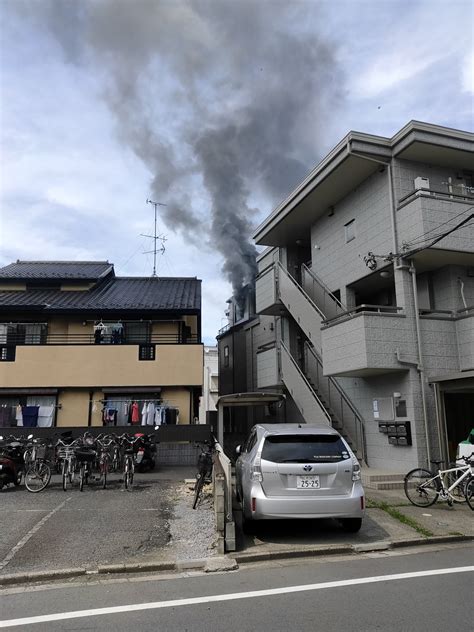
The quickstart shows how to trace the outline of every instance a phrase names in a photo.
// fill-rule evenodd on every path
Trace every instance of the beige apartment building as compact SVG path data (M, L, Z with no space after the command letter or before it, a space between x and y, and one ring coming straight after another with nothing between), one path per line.
M153 425L158 424L189 424L198 413L203 381L203 346L201 342L201 281L195 278L116 277L113 264L104 261L92 262L17 261L0 269L0 427L31 426L48 427Z

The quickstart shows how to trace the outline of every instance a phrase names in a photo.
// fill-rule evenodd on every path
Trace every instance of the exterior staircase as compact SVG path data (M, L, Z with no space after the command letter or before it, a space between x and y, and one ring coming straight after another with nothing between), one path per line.
M323 375L321 340L321 324L326 317L311 297L283 267L280 263L276 263L277 295L306 336L304 370L295 360L283 342L280 342L280 366L281 378L306 421L327 423L338 430L361 460L366 461L366 452L364 426L364 421L336 379ZM333 296L305 266L303 271L311 280L311 290L314 295L327 297L323 300L331 314L342 311L343 307Z
M406 473L389 472L382 470L363 468L361 470L361 475L362 483L365 489L380 490L404 490L404 477Z

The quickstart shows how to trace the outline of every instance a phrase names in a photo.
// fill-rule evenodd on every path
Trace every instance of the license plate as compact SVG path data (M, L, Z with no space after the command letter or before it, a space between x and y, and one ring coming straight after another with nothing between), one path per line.
M320 480L318 475L313 475L311 476L297 476L297 488L306 489L320 489Z

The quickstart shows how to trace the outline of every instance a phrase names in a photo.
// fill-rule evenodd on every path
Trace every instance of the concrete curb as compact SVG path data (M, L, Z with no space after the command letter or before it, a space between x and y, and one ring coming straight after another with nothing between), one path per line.
M101 565L95 568L71 568L23 573L16 573L0 576L0 587L33 582L73 578L83 576L139 573L169 571L185 572L189 571L218 572L236 570L240 564L267 561L342 554L357 554L424 545L431 545L473 541L474 537L460 534L398 539L370 543L318 546L296 549L288 549L250 553L238 553L233 555L172 562L168 561L159 562L125 563Z

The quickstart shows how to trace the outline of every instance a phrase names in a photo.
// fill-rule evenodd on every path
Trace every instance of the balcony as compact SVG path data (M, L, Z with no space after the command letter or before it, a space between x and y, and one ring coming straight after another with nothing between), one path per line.
M403 357L414 361L416 357L416 343L412 322L401 313L401 308L370 305L361 305L356 309L324 322L321 333L324 374L330 376L368 376L397 371L404 368L397 359L397 352Z
M422 189L413 192L399 200L397 214L397 227L400 244L411 244L415 240L419 240L413 244L415 248L420 245L420 236L426 235L435 237L442 232L453 228L472 213L472 207L474 198L468 189L464 195L453 194ZM472 254L472 245L474 241L474 228L471 221L470 224L456 230L431 247L430 250L447 250Z
M279 315L284 311L284 307L279 297L277 287L277 268L274 263L260 272L256 279L256 310L258 314Z
M23 345L12 347L16 352L14 361L0 361L0 382L2 388L35 387L76 387L99 388L106 386L182 386L203 385L203 344L188 345L167 343L159 344L148 343L144 345L120 344L74 344L69 341L65 344Z
M257 350L257 388L262 389L280 386L281 382L279 372L278 349L275 343L263 346Z

